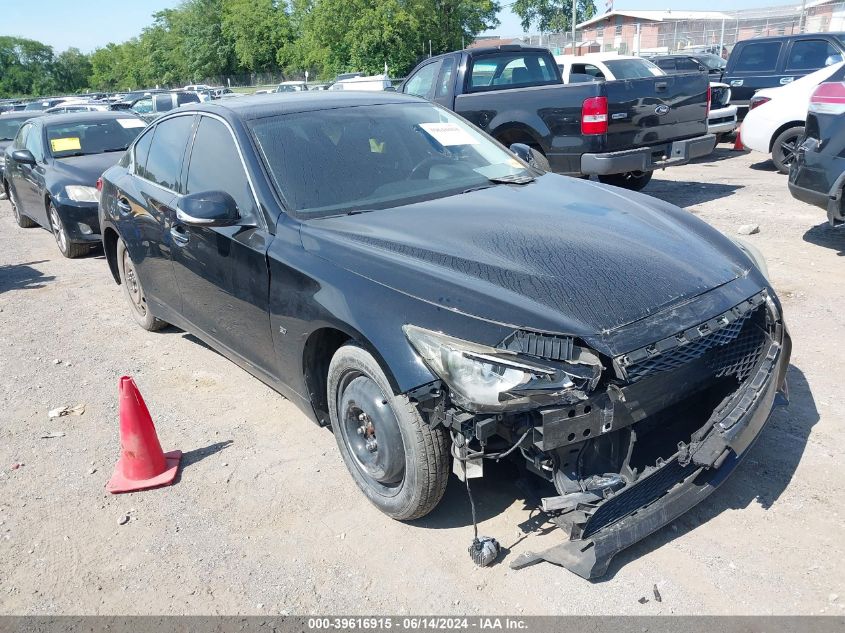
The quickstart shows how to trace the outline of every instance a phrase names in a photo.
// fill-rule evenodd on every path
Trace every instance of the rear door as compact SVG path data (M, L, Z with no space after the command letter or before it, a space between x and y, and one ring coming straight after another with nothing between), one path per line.
M135 142L132 169L116 182L117 224L142 283L148 300L166 308L156 312L162 315L180 312L182 303L171 259L173 244L170 233L175 217L175 204L179 194L184 157L193 132L195 115L183 115L166 119L145 131Z
M819 35L814 37L810 36L791 41L786 52L785 61L782 75L778 81L779 85L784 85L827 66L842 61L842 54L838 47L834 45L832 41L824 36Z
M783 60L787 46L787 40L762 40L758 42L752 41L741 43L732 54L729 63L730 70L728 82L732 90L732 103L736 105L745 106L756 91L765 88L776 87L780 85L781 74L779 68L783 68ZM732 60L735 55L737 60Z
M653 146L703 135L707 133L707 92L709 81L706 75L700 72L666 75L651 63L635 59L605 61L608 71L614 75L614 80L604 83L608 102L608 132L606 142L606 152L645 146ZM671 156L671 147L667 147L667 156Z
M174 251L173 260L182 301L182 313L193 325L250 364L275 377L277 373L269 318L269 274L266 254L272 237L268 232L233 133L226 122L204 114L200 119L187 165L184 190L187 195L221 190L231 195L237 203L241 219L237 226L217 227L188 226L176 219L170 230Z

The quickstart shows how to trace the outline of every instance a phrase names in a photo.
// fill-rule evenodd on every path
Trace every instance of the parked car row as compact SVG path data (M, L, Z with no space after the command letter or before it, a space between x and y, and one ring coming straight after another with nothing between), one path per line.
M542 507L572 540L513 562L514 566L552 560L587 578L603 575L612 556L701 501L731 473L766 423L778 394L784 395L791 345L778 299L757 250L727 238L688 212L644 195L560 174L644 174L711 152L715 138L707 132L708 78L701 74L653 75L626 80L564 84L548 49L503 47L460 51L426 60L396 92L306 91L186 104L169 110L149 124L130 112L60 114L25 121L7 150L4 183L20 226L39 224L52 231L62 253L70 257L98 241L135 321L150 332L171 325L185 329L290 399L318 424L332 427L342 459L363 495L388 516L402 521L422 517L439 505L451 471L461 478L483 476L486 460L512 459L547 488Z

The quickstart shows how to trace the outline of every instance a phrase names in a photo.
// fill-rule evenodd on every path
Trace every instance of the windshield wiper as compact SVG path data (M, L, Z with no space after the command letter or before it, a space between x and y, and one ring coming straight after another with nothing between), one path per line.
M128 146L123 147L106 149L102 150L102 153L116 152L120 151L124 151L126 150Z

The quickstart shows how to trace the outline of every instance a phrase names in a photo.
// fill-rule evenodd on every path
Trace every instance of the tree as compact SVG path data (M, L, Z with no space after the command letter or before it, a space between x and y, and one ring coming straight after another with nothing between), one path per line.
M278 53L292 38L290 19L285 10L285 6L275 0L223 0L222 15L222 35L232 42L237 61L241 66L254 72L266 71L276 67Z
M7 95L20 95L47 94L53 92L55 88L55 81L52 74L53 68L53 48L37 41L23 38L3 36L0 39L0 94Z
M57 56L53 64L53 73L58 91L70 93L78 92L88 87L92 69L90 57L82 53L76 48L70 48Z
M559 33L570 32L572 27L571 21L573 0L516 0L512 6L513 12L520 17L523 30L527 32L533 27L537 28L540 32ZM596 14L595 0L577 0L576 17L577 23L583 22Z

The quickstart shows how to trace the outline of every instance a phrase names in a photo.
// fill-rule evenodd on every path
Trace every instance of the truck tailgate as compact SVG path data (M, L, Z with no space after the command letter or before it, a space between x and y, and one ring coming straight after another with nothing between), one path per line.
M609 115L606 151L614 151L700 136L707 133L707 90L709 83L707 76L700 73L693 73L633 79L608 81L605 85L608 101Z

